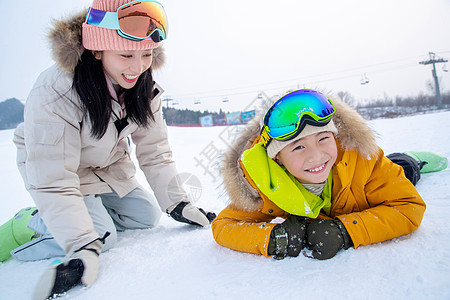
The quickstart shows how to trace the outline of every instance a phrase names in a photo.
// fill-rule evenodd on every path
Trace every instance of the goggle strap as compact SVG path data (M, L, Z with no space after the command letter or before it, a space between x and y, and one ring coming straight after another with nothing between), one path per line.
M272 139L269 135L265 127L263 127L263 128L260 135L263 145L263 146L267 148L267 147L271 141Z
M86 19L86 23L89 24L108 29L116 29L116 30L120 29L117 12L107 12L91 8L90 7L88 15Z

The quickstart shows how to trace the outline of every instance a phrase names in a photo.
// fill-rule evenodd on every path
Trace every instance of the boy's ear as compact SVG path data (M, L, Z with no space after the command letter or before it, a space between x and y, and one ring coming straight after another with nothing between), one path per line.
M278 157L278 155L276 155L273 159L275 162L281 166L283 165L281 161Z

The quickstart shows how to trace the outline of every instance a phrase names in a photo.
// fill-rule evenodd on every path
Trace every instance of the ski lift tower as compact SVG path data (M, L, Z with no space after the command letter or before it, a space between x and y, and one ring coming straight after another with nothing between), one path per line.
M164 102L165 100L166 104L166 108L170 107L169 106L169 104L168 106L169 102L173 101L173 99L169 97L167 97L162 100Z
M431 52L429 52L430 59L426 61L422 61L418 63L421 64L425 65L432 64L433 67L432 72L432 73L435 83L436 97L438 109L442 109L442 103L440 91L438 78L437 76L435 64L438 63L444 63L448 62L448 60L441 58L437 59L435 53Z

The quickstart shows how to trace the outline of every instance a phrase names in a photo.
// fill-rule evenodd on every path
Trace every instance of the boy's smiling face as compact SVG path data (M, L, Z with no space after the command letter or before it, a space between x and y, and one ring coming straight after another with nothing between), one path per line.
M309 135L299 139L289 144L280 151L275 158L277 162L285 166L288 171L299 180L300 183L321 183L325 182L337 157L337 148L333 133L331 132L320 132L318 133Z

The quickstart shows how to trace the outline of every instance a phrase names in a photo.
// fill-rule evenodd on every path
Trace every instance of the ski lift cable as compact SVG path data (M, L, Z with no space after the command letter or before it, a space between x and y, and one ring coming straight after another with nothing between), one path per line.
M334 77L326 79L311 81L305 81L305 82L301 84L305 86L318 85L322 83L329 82L330 82L338 80L347 79L358 77L361 75L359 74L350 74L352 75ZM281 86L276 87L272 88L266 88L263 90L267 91L280 90L285 90L295 88L297 88L297 82L296 84ZM392 68L387 68L385 69L371 72L371 74L387 72L387 71L391 71L394 69ZM418 65L416 64L407 64L402 67L402 68L406 68L415 67ZM240 93L236 93L234 94L228 94L231 95L236 95ZM251 92L248 93L255 93L255 91Z
M264 90L273 90L280 89L286 86L291 86L295 84L273 87L275 88L267 88L267 85L272 85L280 83L285 83L289 81L296 81L295 85L297 85L298 81L309 82L304 80L310 79L316 77L325 76L333 74L342 73L346 71L337 71L335 72L327 73L320 75L311 76L300 78L293 80L285 80L276 82L272 82L269 84L259 84L245 87L233 88L212 91L208 91L202 92L177 95L176 98L182 98L180 99L188 98L191 96L195 96L204 95L200 98L207 98L223 96L250 94L255 92L255 90L238 91L236 90L247 89L264 86ZM395 70L398 69L402 69L410 67L417 66L416 62L393 67L381 69L370 71L370 73L377 73ZM330 79L324 79L313 81L314 82L326 82L349 78L354 77L359 75L352 74L345 76L333 77ZM373 66L386 64L388 63L374 64ZM237 91L233 93L228 92L231 91L235 90ZM220 94L220 92L227 92L226 94ZM256 90L259 91L260 89Z
M313 75L309 75L304 77L300 77L273 82L268 83L264 83L247 86L243 86L234 88L225 89L210 91L199 92L195 93L185 94L182 96L189 96L215 93L232 90L244 89L262 86L273 85L273 84L284 83L290 81L297 81L305 79L308 79L316 77L321 77L339 73L351 72L352 71L364 69L368 69L373 67L385 65L394 63L398 63L402 61L411 60L415 62L410 64L416 65L416 60L423 55L415 55L417 56L406 57L408 58L399 59L363 66L350 69L342 70L326 73ZM446 53L444 52L438 52L441 53Z
M361 76L360 74L349 74L351 75L333 77L326 79L324 79L305 81L301 84L304 86L313 86L322 84L328 82L332 82L338 80L349 79ZM196 97L202 99L215 98L227 96L244 95L246 94L251 95L256 92L260 92L260 88L259 90L252 90L241 92L230 93L219 95L221 94L215 94L207 95L200 97ZM298 89L298 83L294 84L290 84L268 88L269 87L264 88L264 91L285 91L291 89ZM376 71L370 71L371 74L381 73L398 69L401 69L397 67L395 68L387 68ZM415 63L413 64L406 64L400 67L402 69L409 68L419 66ZM183 97L180 96L176 98L183 99L190 99L187 96ZM200 99L193 103L196 104L201 104Z

